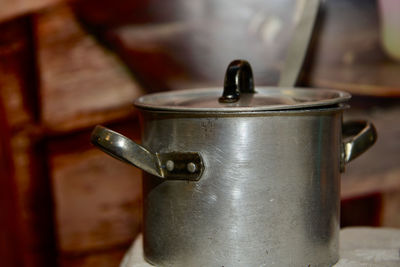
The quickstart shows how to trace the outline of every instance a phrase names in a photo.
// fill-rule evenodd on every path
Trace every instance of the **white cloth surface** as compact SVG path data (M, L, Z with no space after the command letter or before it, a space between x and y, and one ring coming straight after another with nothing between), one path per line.
M361 227L348 227L350 228L345 228L340 231L340 260L333 267L400 267L400 229ZM146 262L143 257L142 235L140 235L133 243L121 262L120 267L149 267L153 266Z

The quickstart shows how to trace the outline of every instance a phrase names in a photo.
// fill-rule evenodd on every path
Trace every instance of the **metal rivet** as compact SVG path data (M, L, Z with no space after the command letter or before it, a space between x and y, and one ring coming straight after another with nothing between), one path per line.
M174 170L174 162L172 160L168 160L166 163L166 169L171 172L172 171Z
M196 171L197 167L196 166L194 163L191 162L187 164L187 170L191 173L197 172Z

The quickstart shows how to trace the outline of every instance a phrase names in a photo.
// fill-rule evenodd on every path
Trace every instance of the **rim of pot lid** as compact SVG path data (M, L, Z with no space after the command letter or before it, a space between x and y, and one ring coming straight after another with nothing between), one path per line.
M337 90L323 89L290 88L274 87L254 87L252 71L249 62L242 60L235 60L230 63L226 72L224 84L224 88L215 88L191 89L150 94L138 98L135 102L135 106L144 109L148 109L164 111L195 112L231 112L272 111L315 108L336 105L347 101L352 97L349 93Z

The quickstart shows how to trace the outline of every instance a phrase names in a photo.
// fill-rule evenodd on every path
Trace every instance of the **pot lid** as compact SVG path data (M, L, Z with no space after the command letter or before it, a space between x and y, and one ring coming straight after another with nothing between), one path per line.
M195 89L165 92L146 95L141 97L135 101L135 106L145 109L186 112L237 112L270 111L300 109L304 109L336 105L347 101L352 96L348 93L336 90L320 89L289 88L273 87L260 87L254 88L252 73L250 65L246 61L236 60L229 65L227 70L223 89L219 88Z

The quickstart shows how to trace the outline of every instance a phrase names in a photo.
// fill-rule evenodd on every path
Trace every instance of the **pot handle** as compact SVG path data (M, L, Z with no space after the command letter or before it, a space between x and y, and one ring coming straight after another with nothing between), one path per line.
M363 121L351 121L343 124L342 129L342 134L344 141L343 140L342 159L341 170L344 171L344 165L351 161L363 153L371 147L375 143L377 139L377 135L376 130L374 126L371 122Z
M112 156L122 161L133 165L152 175L165 179L176 180L188 180L195 181L199 180L203 172L204 166L202 159L199 153L189 152L153 153L126 137L116 132L102 126L96 126L91 135L91 142L103 151Z

